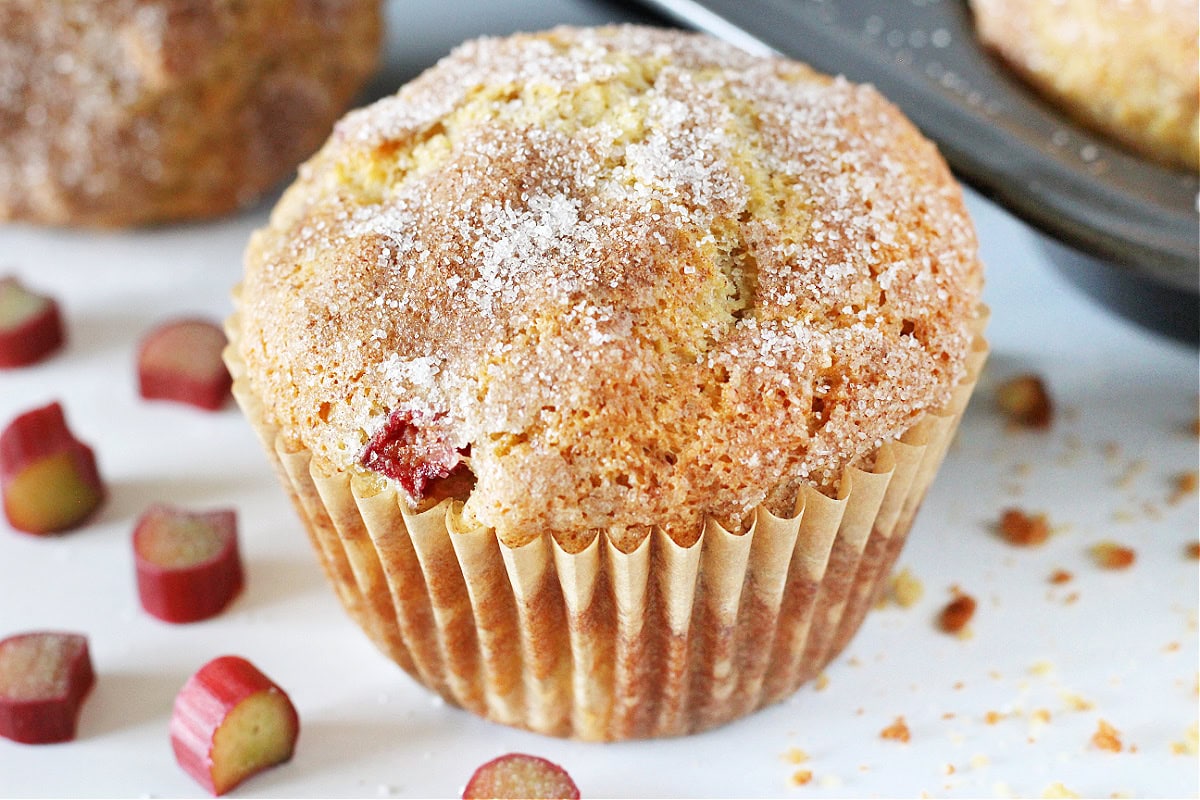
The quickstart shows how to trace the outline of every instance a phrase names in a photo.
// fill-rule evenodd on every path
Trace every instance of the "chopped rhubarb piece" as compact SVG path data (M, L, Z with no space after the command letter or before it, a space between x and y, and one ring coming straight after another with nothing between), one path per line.
M63 345L64 333L58 304L54 299L34 292L26 288L13 276L0 278L0 368L9 368L30 365L45 358Z
M299 732L299 720L296 710L285 692L247 660L236 656L223 656L210 661L190 678L176 697L170 724L171 743L178 764L212 795L222 795L258 772L287 761L292 757Z
M42 744L69 741L75 738L80 709L95 680L86 637L73 633L39 631L15 635L0 641L0 736L26 744Z
M133 541L138 591L142 606L150 614L166 622L181 623L202 620L216 615L236 596L243 586L243 571L238 550L236 514L233 510L190 512L159 505L150 508L138 521L133 534Z
M61 405L56 402L19 415L0 434L0 486L6 518L14 528L33 534L44 534L65 531L81 524L104 502L105 488L98 472L93 451L75 438L67 426Z
M222 329L212 322L196 319L185 319L166 322L153 329L143 339L139 350L137 364L140 395L146 399L160 399L189 404L207 410L219 410L231 396L232 379L221 355L228 341Z
M370 439L360 460L363 466L398 481L414 502L419 502L436 489L430 485L468 470L462 457L467 454L468 448L456 449L451 442L451 429L445 414L428 415L410 411L396 411L391 414L383 426Z
M464 800L502 800L522 798L534 798L556 800L578 800L580 793L574 782L563 768L541 757L518 753L509 753L486 763L478 768L467 783L462 796Z

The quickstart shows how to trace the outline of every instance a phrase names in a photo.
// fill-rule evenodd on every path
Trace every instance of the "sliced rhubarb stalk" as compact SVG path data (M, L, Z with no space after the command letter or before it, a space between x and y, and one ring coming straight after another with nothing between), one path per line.
M248 661L238 656L223 656L210 661L189 679L176 697L170 724L170 736L177 763L205 789L215 795L222 795L258 772L287 761L292 757L299 731L299 718L287 694Z
M76 439L67 426L61 405L56 402L19 415L0 434L0 486L6 518L14 528L33 534L44 534L64 531L80 525L102 504L106 493L91 448Z
M151 506L138 522L132 535L139 597L144 610L166 622L183 623L206 619L219 613L239 592L243 585L243 571L238 549L236 513L232 510L190 512L161 505Z
M0 369L24 366L35 363L47 357L62 346L65 337L58 304L54 299L34 292L23 286L14 276L0 277Z
M232 379L220 355L228 342L223 330L212 322L196 319L185 319L166 322L153 329L142 339L137 362L140 395L146 399L160 399L188 404L207 410L219 410L230 399Z
M371 438L361 456L363 466L398 481L413 501L418 503L437 489L437 484L452 476L470 475L463 458L468 453L468 448L456 449L450 440L452 431L446 414L423 414L411 411L394 411L382 426Z
M562 800L578 800L580 793L574 782L563 768L541 757L518 753L509 753L486 763L477 769L468 782L462 796L464 800L514 800L520 798Z
M78 717L83 702L95 681L86 638L81 634L43 631L18 634L0 641L0 736L26 744L42 744L69 741L75 738Z

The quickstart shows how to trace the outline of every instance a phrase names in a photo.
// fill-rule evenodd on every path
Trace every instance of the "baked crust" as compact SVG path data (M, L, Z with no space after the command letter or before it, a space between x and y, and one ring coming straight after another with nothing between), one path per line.
M276 185L318 147L376 64L381 34L380 0L9 0L0 4L0 217L51 224L113 227L220 215L253 202Z
M1027 81L1061 106L1066 112L1146 156L1172 166L1195 170L1200 163L1200 44L1200 5L1192 0L970 0L980 38Z
M364 448L393 412L438 421L451 445L464 451L476 481L461 512L466 524L490 527L510 547L550 532L568 549L603 528L615 540L639 541L655 525L681 543L694 539L705 516L740 530L758 504L789 514L802 484L833 489L837 476L949 399L973 339L981 280L975 237L958 188L934 148L874 89L823 76L793 61L752 57L705 36L626 26L589 30L571 29L466 43L399 93L344 118L249 244L235 337L251 389L285 440L312 451L314 470L351 473L355 480L386 480L360 467Z

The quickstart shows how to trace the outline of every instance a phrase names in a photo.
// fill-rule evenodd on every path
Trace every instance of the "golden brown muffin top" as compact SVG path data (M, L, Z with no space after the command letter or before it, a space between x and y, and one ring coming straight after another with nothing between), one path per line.
M1149 157L1173 167L1195 171L1200 163L1200 2L1190 0L970 0L979 36L1023 77L1071 115Z
M514 545L546 531L569 540L603 528L617 538L655 525L686 539L706 514L736 527L761 503L789 513L799 485L834 486L843 467L860 461L948 398L971 342L981 282L975 238L957 186L934 148L874 89L826 77L790 60L754 57L701 35L627 26L470 41L390 98L346 116L248 247L238 340L252 388L288 442L311 449L318 468L371 476L363 457L380 471L425 469L424 495L461 461L475 477L462 514Z

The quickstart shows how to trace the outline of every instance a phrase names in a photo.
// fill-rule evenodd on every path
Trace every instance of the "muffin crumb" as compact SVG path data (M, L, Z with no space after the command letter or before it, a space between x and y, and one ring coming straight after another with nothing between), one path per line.
M807 762L809 758L808 754L802 749L795 747L791 747L784 753L783 757L789 764L798 765Z
M1123 751L1123 745L1120 736L1120 732L1105 720L1099 719L1097 729L1091 738L1091 744L1096 748L1110 752L1117 753Z
M938 617L938 627L944 632L956 635L962 636L968 624L975 612L977 604L973 597L965 593L960 593L943 608Z
M1133 565L1136 559L1136 552L1131 548L1109 541L1104 541L1090 547L1090 554L1099 567L1106 569L1126 569Z
M884 728L879 734L881 739L899 741L905 743L910 742L910 731L903 716L898 716L891 725Z
M794 772L790 779L793 786L804 786L809 784L813 778L813 774L811 770L805 769Z
M906 566L891 576L888 583L888 589L884 596L885 600L892 602L903 608L910 608L920 601L924 590L923 584L920 579L913 575Z
M1186 556L1192 559L1200 559L1200 542L1194 542L1187 543L1186 550Z
M1066 787L1062 782L1056 781L1048 786L1042 793L1041 797L1047 799L1079 798L1081 795Z
M1051 584L1060 585L1070 582L1074 577L1072 573L1064 569L1059 568L1052 572L1048 580Z
M1047 518L1044 513L1029 514L1017 508L1008 508L1003 511L998 526L999 533L1006 542L1018 546L1034 546L1043 544L1049 537L1050 530Z
M1050 427L1053 417L1053 406L1050 396L1042 379L1036 375L1031 373L1011 377L998 387L996 398L999 407L1011 426L1015 427L1044 430Z
M1177 505L1189 496L1197 493L1198 486L1200 486L1200 477L1197 470L1192 470L1177 474L1172 480L1172 490L1167 501L1171 505Z

